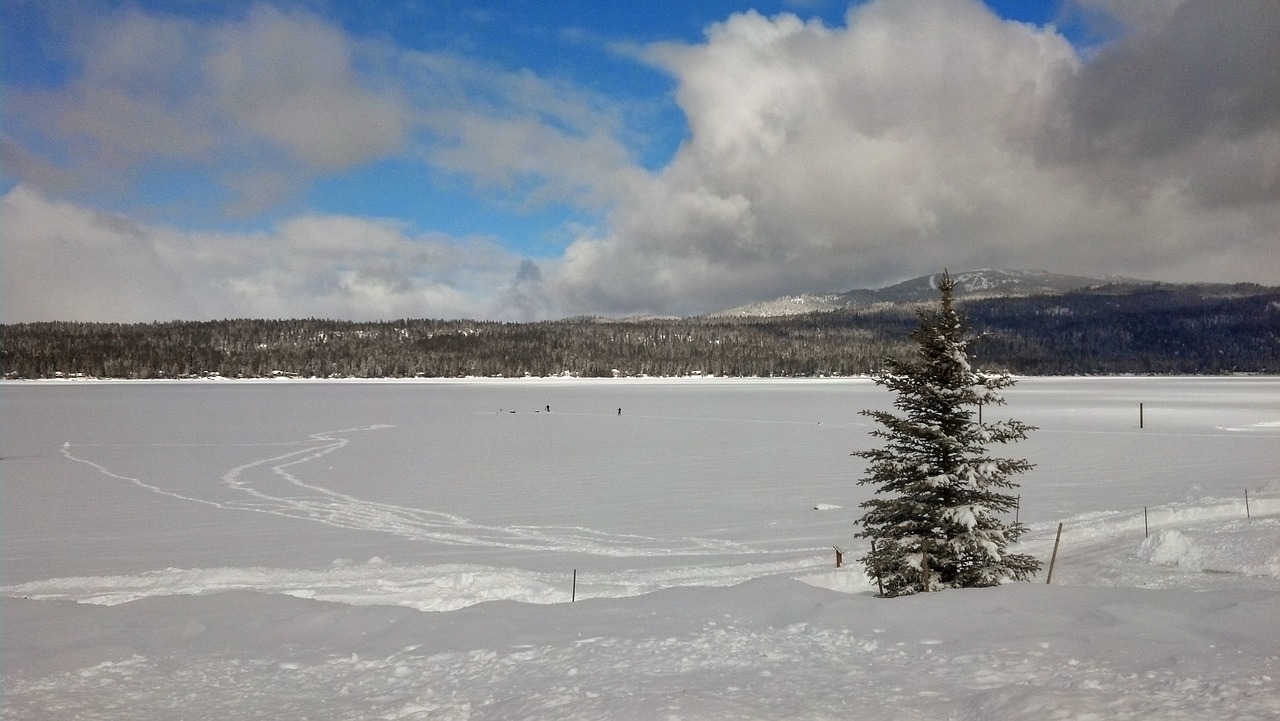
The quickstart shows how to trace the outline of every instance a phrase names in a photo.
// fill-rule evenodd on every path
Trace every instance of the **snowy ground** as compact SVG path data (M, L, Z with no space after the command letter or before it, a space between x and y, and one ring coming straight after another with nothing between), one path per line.
M984 413L1017 417L1043 429L1010 451L1039 465L1024 481L1020 517L1034 529L1024 546L1047 562L1059 521L1065 526L1053 581L880 600L855 567L833 569L834 545L856 559L860 461L848 454L873 442L859 410L892 401L867 381L520 381L384 383L7 383L0 386L0 654L4 719L600 719L695 719L1280 718L1280 378L1128 379L1027 379L1009 392L1009 407Z

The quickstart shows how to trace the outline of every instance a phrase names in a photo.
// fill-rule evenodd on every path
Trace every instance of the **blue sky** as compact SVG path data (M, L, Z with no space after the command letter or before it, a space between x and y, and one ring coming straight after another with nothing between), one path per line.
M784 295L878 286L941 268L1002 267L1185 280L1280 282L1280 117L1273 71L1280 66L1280 10L1267 0L1227 4L1198 0L1061 0L1053 2L922 0L664 3L536 2L104 2L12 0L3 9L0 320L133 320L242 316L465 317L525 320L575 315L694 314Z

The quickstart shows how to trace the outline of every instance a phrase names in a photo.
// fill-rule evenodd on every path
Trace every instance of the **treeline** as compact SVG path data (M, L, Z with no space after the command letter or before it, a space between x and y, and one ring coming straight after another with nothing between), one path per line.
M671 376L802 377L859 375L877 371L884 359L912 352L907 335L916 323L912 308L884 307L873 310L846 310L780 318L705 318L638 320L577 319L530 323L429 320L351 322L316 319L282 320L247 319L139 324L58 322L0 325L0 360L5 378L27 379L81 376L105 378L288 377L348 378L578 376ZM1066 374L1280 372L1280 293L1214 299L1172 291L1149 291L1123 295L1077 294L973 301L961 305L981 337L971 349L979 366L1025 374Z
M965 306L971 321L986 334L974 346L975 354L1013 372L1042 375L1115 374L1216 374L1240 372L1280 374L1280 291L1273 290L1245 296L1203 296L1191 289L1174 287L1170 289L1146 289L1122 295L1084 292L1048 297L1031 297L980 301Z
M3 326L3 370L7 378L46 378L77 375L107 378L269 377L274 376L378 378L387 377L549 376L566 374L580 377L713 375L722 376L804 376L865 374L877 367L883 356L901 351L901 334L867 330L851 323L680 320L612 321L588 319L531 323L424 320L365 322L237 319L220 321L131 324L53 322Z

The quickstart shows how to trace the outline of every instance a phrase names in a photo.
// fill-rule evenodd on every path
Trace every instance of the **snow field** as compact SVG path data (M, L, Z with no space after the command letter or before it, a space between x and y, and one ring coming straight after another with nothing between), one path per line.
M1274 592L1205 592L1055 587L1034 584L915 597L894 608L865 595L840 594L776 578L751 581L736 587L670 589L626 600L549 605L485 604L446 614L423 614L406 609L336 605L250 592L146 600L108 608L77 605L58 614L64 624L88 630L67 642L79 649L79 660L51 659L50 666L76 667L6 681L5 718L175 718L201 719L275 717L461 719L548 718L1035 718L1272 718L1280 708L1274 681L1280 666L1273 630L1280 621ZM9 612L22 622L37 621L25 615L50 602L25 602Z
M398 718L412 719L601 718L1188 718L1280 718L1280 493L1275 450L1280 439L1280 382L1269 379L1026 379L1008 393L1006 413L1043 429L1008 451L1039 466L1023 479L1021 518L1032 526L1023 546L1047 563L1059 520L1065 527L1052 586L1034 583L884 601L869 596L872 585L858 570L856 459L870 426L856 411L887 401L867 382L699 381L370 384L3 384L0 395L2 714L5 719ZM846 548L846 569L834 570L832 544ZM1138 398L1145 399L1147 429L1136 429ZM577 603L568 603L575 568Z

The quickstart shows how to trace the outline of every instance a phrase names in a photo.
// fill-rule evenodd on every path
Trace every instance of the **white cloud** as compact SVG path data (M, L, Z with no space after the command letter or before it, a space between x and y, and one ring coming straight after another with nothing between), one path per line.
M18 181L55 192L66 187L53 184L54 171L76 176L84 184L119 191L152 167L176 173L192 168L210 171L221 185L223 212L241 218L272 210L316 179L384 158L414 155L434 169L456 175L508 205L534 210L550 203L568 203L598 211L616 200L635 171L633 156L624 142L626 106L567 81L540 76L524 68L510 69L449 53L405 49L384 40L358 38L314 14L255 4L238 16L203 22L137 10L91 14L76 37L71 76L52 87L8 87L7 114L23 132L6 140L6 154L44 161L12 164L6 171Z
M330 317L360 319L408 317L520 317L523 311L499 297L507 286L518 283L524 261L487 239L452 238L436 234L414 235L392 222L340 216L307 216L290 219L267 233L201 233L143 224L122 216L95 212L72 204L51 200L21 185L0 199L0 308L4 322L71 319L125 322L233 317Z
M286 14L267 6L255 7L242 23L218 26L212 31L203 67L214 103L224 115L255 136L284 149L305 166L326 170L345 168L395 151L406 141L410 112L396 93L362 81L356 70L354 42L338 29L311 16Z
M377 58L384 50L370 43L361 43L313 16L256 5L241 18L206 24L131 10L92 16L74 49L78 67L65 85L49 88L9 88L7 114L43 147L65 147L56 161L79 175L108 177L118 186L121 172L130 173L155 163L199 164L221 170L243 186L246 176L258 172L279 176L281 167L301 176L347 168L401 151L412 129L412 114L396 88L359 69L363 58ZM40 181L38 176L19 177L26 182Z
M624 109L605 97L562 80L541 77L527 70L508 70L453 55L413 52L403 58L407 84L429 134L419 138L423 159L433 167L467 177L478 189L516 199L517 203L531 210L547 203L568 203L591 209L606 207L625 195L630 184L639 173L631 152L620 138L626 134Z
M679 77L679 100L689 119L692 138L645 196L628 199L618 208L609 237L585 240L567 255L563 280L581 300L621 308L639 297L653 311L689 312L798 290L841 290L860 280L882 280L914 271L902 257L915 257L914 267L934 268L986 229L974 220L1056 192L1052 175L1004 186L1030 164L1016 147L1017 133L1032 124L1055 76L1068 71L1075 58L1064 40L1020 25L1002 23L979 6L966 3L891 2L852 10L848 29L832 29L784 15L770 19L748 12L713 28L702 46L657 46L652 55Z

